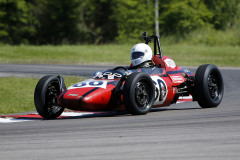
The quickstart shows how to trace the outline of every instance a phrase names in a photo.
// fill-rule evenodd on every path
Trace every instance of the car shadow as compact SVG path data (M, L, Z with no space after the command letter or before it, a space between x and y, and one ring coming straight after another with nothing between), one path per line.
M88 118L105 117L109 117L126 116L133 116L126 111L104 111L102 112L94 112L93 114L89 114L77 116L62 117L56 118L59 119L63 119L61 120L68 119L75 119ZM195 110L203 109L199 107L178 108L164 107L160 107L158 108L152 108L150 112L148 113L151 114L151 112L160 112L169 111L167 112L172 111L180 111ZM45 120L51 120L51 119L42 119ZM52 121L53 120L55 119L52 119ZM91 113L90 111L89 113Z
M192 107L188 108L190 107L186 108L178 108L164 107L158 107L160 108L155 108L151 109L150 113L151 112L155 112L166 111L179 111L182 110L180 111L189 110L194 110L203 109L200 107Z
M17 120L57 120L75 119L90 118L103 117L107 117L126 116L133 116L126 111L107 111L93 112L75 111L69 110L65 110L61 116L57 118L53 119L47 119L43 118L38 114L34 113L23 115L11 115L1 116L1 118L11 118ZM152 108L149 114L151 114L151 112L162 112L169 111L167 112L174 111L179 111L194 110L203 109L200 107L195 107L179 108L175 108L175 105L173 109L173 107L166 107Z

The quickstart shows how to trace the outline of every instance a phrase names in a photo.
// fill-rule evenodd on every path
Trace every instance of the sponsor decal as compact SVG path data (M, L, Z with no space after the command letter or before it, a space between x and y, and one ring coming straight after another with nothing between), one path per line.
M180 96L178 99L177 103L183 103L193 101L193 97L190 95L188 96Z
M184 81L183 77L181 76L170 76L174 84L175 83L183 83Z
M175 68L176 66L175 62L171 59L166 59L164 60L168 67Z
M80 94L70 94L67 96L78 96Z
M114 79L114 76L112 75L108 75L108 79Z

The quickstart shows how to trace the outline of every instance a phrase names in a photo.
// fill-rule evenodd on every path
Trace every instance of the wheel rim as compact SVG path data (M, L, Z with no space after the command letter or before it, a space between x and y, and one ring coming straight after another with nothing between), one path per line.
M63 107L59 106L58 101L58 96L60 92L59 91L56 86L58 85L57 82L51 82L48 86L46 96L46 108L48 115L53 115L60 111L62 108Z
M219 99L220 91L220 83L217 78L215 74L210 74L208 77L208 91L209 89L210 96L213 100L217 100Z
M150 95L149 97L150 93L149 86L144 82L138 82L135 89L135 99L137 104L140 109L144 109L148 108L150 101Z

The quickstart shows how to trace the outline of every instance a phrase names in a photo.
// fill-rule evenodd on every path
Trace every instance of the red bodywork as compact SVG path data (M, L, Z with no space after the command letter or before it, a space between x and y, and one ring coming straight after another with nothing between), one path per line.
M92 82L83 82L85 86L83 88L81 82L78 83L81 87L70 87L62 93L59 97L59 104L69 109L76 110L94 111L109 110L115 110L124 109L124 105L121 103L118 105L113 105L112 101L116 101L112 95L113 91L120 79L91 79L94 81ZM175 95L177 91L177 87L186 81L186 76L194 76L190 73L183 72L183 69L175 65L174 61L164 55L161 59L159 55L153 56L153 61L155 65L163 69L163 73L153 74L149 74L153 80L158 78L165 82L167 91L164 100L158 103L154 103L153 107L157 107L168 106L173 102ZM87 86L88 83L92 83L94 85L100 83L104 83L102 82L106 83L106 87ZM141 72L140 68L137 72ZM120 98L122 101L122 96Z

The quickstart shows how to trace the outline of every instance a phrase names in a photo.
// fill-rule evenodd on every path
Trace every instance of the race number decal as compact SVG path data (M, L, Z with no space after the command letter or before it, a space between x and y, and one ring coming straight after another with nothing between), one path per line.
M111 72L105 72L103 73L103 77L104 77L108 79L119 79L123 76L122 75L116 72L115 73Z
M155 76L151 76L152 79L155 86L155 100L154 104L163 104L165 102L167 95L168 92L166 83L165 82L161 77Z
M108 81L101 80L101 81L89 79L90 80L86 80L73 85L74 86L69 87L68 89L80 88L93 87L97 87L106 89L107 83Z

